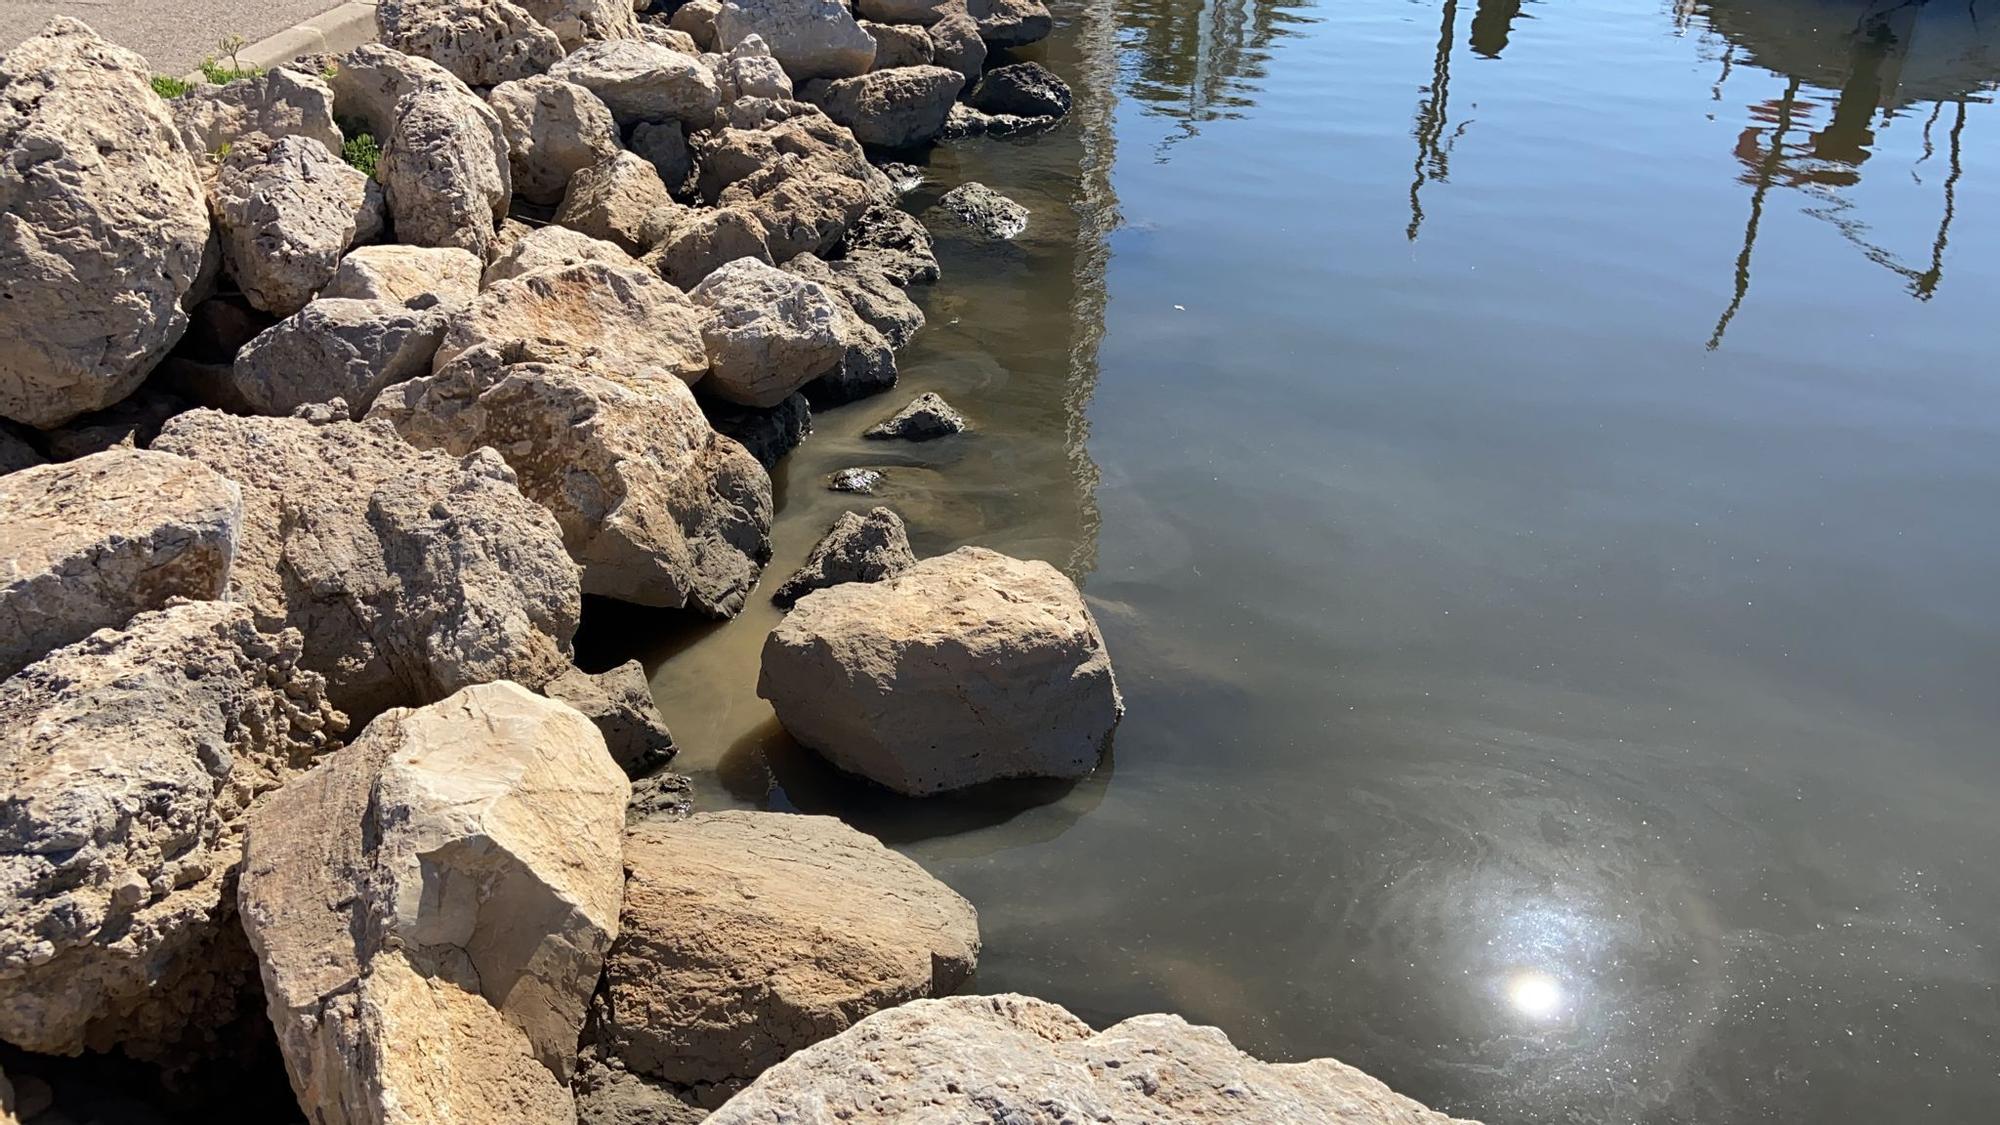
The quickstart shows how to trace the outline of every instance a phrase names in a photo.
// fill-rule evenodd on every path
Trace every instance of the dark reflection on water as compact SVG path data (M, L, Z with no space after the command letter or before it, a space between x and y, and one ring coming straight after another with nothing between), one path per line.
M978 987L1045 994L1095 1021L1177 1009L1271 1058L1335 1054L1438 1106L1493 1122L1985 1122L2000 1099L2000 694L1999 384L1991 377L2000 229L1995 5L1962 3L1352 0L1336 4L1130 0L1060 6L1058 36L1032 52L1078 86L1078 117L1054 136L940 150L921 204L960 179L982 179L1032 208L1030 232L1005 248L951 246L898 394L827 414L785 471L774 575L788 573L838 509L866 503L820 490L818 478L843 464L885 464L920 554L975 541L1060 564L1085 582L1130 704L1111 769L1075 787L1019 785L926 802L890 800L792 746L754 694L757 652L776 612L648 642L659 696L708 803L836 813L906 850L979 905L986 944ZM939 389L973 419L974 434L894 452L855 437L908 392Z

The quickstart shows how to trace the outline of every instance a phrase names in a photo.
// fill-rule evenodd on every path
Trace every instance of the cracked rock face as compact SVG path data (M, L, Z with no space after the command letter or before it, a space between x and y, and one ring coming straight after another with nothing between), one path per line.
M248 819L239 897L244 925L258 959L270 1013L300 1105L315 1122L497 1122L541 1125L575 1120L569 1089L583 1016L619 922L623 822L630 788L594 727L579 712L508 682L471 687L424 708L391 710L378 717L347 747L257 806Z
M0 60L0 416L45 429L115 403L131 392L188 327L183 305L198 282L210 234L209 213L196 167L166 106L150 88L150 71L141 56L104 41L78 20L59 16Z
M166 453L121 447L59 464L34 467L0 477L0 632L0 679L57 648L83 639L99 628L120 628L137 613L161 608L174 598L215 599L226 591L244 505L237 486L202 464Z
M811 551L804 565L771 594L773 603L786 609L811 592L850 582L876 582L902 574L916 564L903 521L892 509L878 506L864 514L844 511Z
M1016 994L921 1000L871 1016L839 1036L791 1056L706 1120L712 1125L776 1125L783 1122L863 1119L888 1125L957 1121L1243 1122L1294 1125L1473 1125L1430 1110L1360 1071L1325 1057L1300 1063L1265 1063L1237 1050L1220 1030L1160 1014L1136 1016L1099 1033L1058 1005Z
M973 906L913 862L832 817L756 812L720 812L638 823L626 837L627 881L618 940L606 961L606 990L595 1020L599 1049L633 1072L687 1089L710 1106L795 1051L838 1033L869 1013L917 998L949 994L971 977L981 947Z
M329 697L359 723L390 707L431 702L471 684L507 679L538 687L566 671L582 603L577 570L563 549L560 530L548 512L521 495L511 469L489 449L461 457L411 449L386 423L333 422L317 425L300 418L244 418L198 409L171 420L153 447L205 463L241 486L245 512L231 582L231 596L253 608L263 628L297 627L306 637L302 665L327 677Z
M1017 560L983 548L968 547L924 561L886 582L842 584L804 596L765 641L758 691L794 738L840 767L907 795L922 796L1007 777L1081 777L1092 771L1124 709L1101 634L1075 585L1048 563Z
M432 60L472 87L486 87L544 72L564 56L564 48L555 32L537 22L527 11L508 0L383 0L376 6L376 25L383 44L406 54Z
M298 311L331 280L350 246L377 236L383 227L383 201L380 187L317 141L301 137L287 137L272 143L250 140L237 142L223 161L212 190L213 210L226 268L251 306L280 318Z
M714 432L682 380L666 369L621 364L614 375L584 370L523 342L515 346L483 346L464 353L430 377L411 381L386 393L372 416L388 420L412 444L464 454L485 445L503 451L525 494L553 512L571 555L582 567L585 591L642 605L689 609L724 618L740 610L768 555L772 502L769 478L744 447Z
M0 822L0 1038L30 1050L68 1054L120 1045L143 1057L232 1007L238 982L226 957L236 925L233 896L245 807L308 765L344 724L326 703L321 679L299 667L300 635L260 633L246 606L214 602L179 602L58 650L0 683L0 787L7 795L6 818Z

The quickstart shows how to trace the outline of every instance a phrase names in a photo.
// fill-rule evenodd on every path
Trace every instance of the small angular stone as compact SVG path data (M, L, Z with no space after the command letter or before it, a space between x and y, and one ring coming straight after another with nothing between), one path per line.
M875 440L890 440L897 439L922 442L962 432L966 429L965 419L938 394L926 392L910 402L901 411L865 431L863 437Z

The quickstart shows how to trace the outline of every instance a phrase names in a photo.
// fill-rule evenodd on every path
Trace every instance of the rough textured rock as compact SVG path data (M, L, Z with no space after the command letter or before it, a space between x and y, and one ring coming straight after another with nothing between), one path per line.
M356 415L365 412L383 388L428 372L446 327L449 309L420 297L417 307L386 301L322 297L253 339L236 357L226 393L203 400L206 405L271 416L287 416L302 406L343 399Z
M894 415L864 431L864 439L926 441L963 432L966 428L965 419L938 394L927 392L917 397Z
M767 556L772 505L769 478L742 447L713 432L683 381L667 370L625 365L609 376L564 365L526 345L474 348L428 378L409 382L386 394L375 410L413 444L464 453L487 445L500 450L519 477L522 491L554 513L571 556L582 565L585 591L638 604L690 608L714 616L732 616L740 609Z
M699 127L712 121L720 99L714 74L696 58L661 45L642 40L621 40L586 45L549 70L551 77L586 87L605 103L621 127L628 129L639 122L677 120Z
M228 145L260 134L271 141L292 135L318 141L337 157L343 147L343 137L334 120L334 93L321 78L282 67L220 85L203 85L168 103L190 153L201 155L216 153Z
M627 825L633 825L643 820L663 817L679 819L692 814L693 782L684 775L667 772L661 772L633 781L633 797L627 807Z
M848 127L863 144L892 148L908 147L936 140L965 78L958 71L938 66L908 66L873 72L860 77L807 83L800 90L803 99L820 106L833 120Z
M890 508L877 506L864 514L844 512L813 548L804 565L772 593L772 602L787 609L808 593L849 582L877 582L900 575L916 564L903 520Z
M897 577L879 583L839 585L804 597L764 644L759 690L795 738L842 768L905 794L921 796L1000 778L1031 776L1077 778L1092 771L1124 709L1100 632L1073 583L1047 563L1017 560L983 548L970 547L923 561Z
M877 47L872 69L883 70L905 67L931 65L934 58L934 47L928 32L920 26L901 24L877 23L863 20L861 26L876 41Z
M545 686L542 694L570 706L589 719L603 737L608 751L629 777L645 776L671 761L677 751L670 731L657 710L643 666L636 659L595 676L573 668Z
M690 35L652 22L646 22L639 25L640 39L692 56L701 55L701 49Z
M428 296L441 305L455 307L464 304L478 293L483 265L477 257L462 248L384 245L357 248L342 259L332 278L320 292L320 297L387 301L405 305Z
M865 74L873 64L876 43L860 26L841 0L725 0L715 19L717 50L728 51L753 34L761 37L795 82L815 78L841 78Z
M471 687L424 708L385 712L345 749L260 803L248 817L239 900L244 925L258 958L270 1013L299 1102L313 1121L328 1123L564 1122L575 1119L568 1083L584 1012L617 926L622 887L621 838L629 785L585 717L509 682Z
M780 62L771 55L769 46L760 36L752 34L731 48L727 55L713 57L722 101L726 104L749 98L759 98L783 101L791 99L794 93L793 83Z
M716 46L716 22L722 7L720 0L689 0L673 12L668 27L688 35L701 51L713 51Z
M316 140L289 136L270 144L254 139L238 142L222 162L213 190L213 211L226 268L251 306L280 318L295 313L332 279L343 256L354 243L377 236L383 226L383 201L380 187Z
M1008 114L989 114L963 103L953 105L940 140L951 141L985 136L1004 137L1024 135L1048 130L1059 125L1063 118L1054 115L1026 117Z
M985 73L968 97L970 105L986 113L1027 117L1067 115L1071 110L1072 92L1063 80L1038 62L1023 62L995 68Z
M743 405L764 408L775 407L843 356L843 346L836 329L837 310L833 300L820 285L753 259L742 259L720 267L690 293L692 299L715 314L703 325L702 335L713 368L703 388L721 398Z
M641 38L640 26L632 3L627 0L519 0L520 4L535 20L555 33L566 51L574 51L592 42Z
M1138 1015L1099 1033L1061 1007L1022 995L1003 994L916 1001L869 1017L842 1035L793 1055L707 1119L710 1125L777 1125L782 1122L866 1120L889 1125L969 1121L1048 1125L1060 1122L1234 1122L1281 1125L1469 1125L1428 1109L1362 1072L1330 1058L1287 1064L1264 1063L1236 1049L1219 1029L1188 1024L1174 1015Z
M1029 214L1025 207L978 182L968 182L952 189L943 195L931 212L947 230L980 239L993 240L1011 239L1025 230L1029 220Z
M44 463L44 458L28 442L8 429L4 424L0 424L0 475L4 475Z
M828 479L828 488L833 491L870 495L875 493L885 478L881 471L859 467L851 467L834 472Z
M939 266L930 234L917 218L893 204L877 204L867 210L848 227L841 249L840 259L872 267L898 286L937 281Z
M943 18L929 27L933 48L933 63L959 72L968 84L976 82L981 75L988 50L985 40L981 37L978 21L969 13L961 1L950 5Z
M650 164L669 191L678 194L685 190L693 170L693 159L683 124L677 121L664 122L643 122L635 126L629 139L629 150Z
M541 73L564 57L564 49L555 32L537 22L529 13L509 0L380 0L376 8L376 24L382 43L400 52L432 60L472 87L487 87Z
M836 333L843 349L840 361L805 384L804 392L815 406L827 408L886 391L897 383L899 374L894 350L889 340L859 315L833 287L827 287L837 306Z
M665 233L668 216L674 215L676 206L653 164L635 153L620 150L609 161L576 171L554 216L555 223L616 244L634 254L644 253Z
M511 197L509 154L504 131L490 108L461 89L432 85L419 88L396 105L394 126L384 135L377 176L382 184L399 242L425 246L463 248L484 260L497 223L506 213Z
M497 86L488 94L488 102L499 119L507 140L514 194L530 202L549 206L560 202L573 174L614 158L620 152L619 129L609 109L595 94L581 86L542 74Z
M871 195L892 199L894 192L886 177L869 164L866 152L847 129L837 124L816 108L799 103L800 113L775 124L753 127L730 127L699 138L701 172L697 188L704 202L721 203L733 198L753 198L769 194L779 184L799 178L803 171L855 180Z
M190 408L192 404L149 383L130 397L106 409L82 416L59 428L41 432L42 443L52 461L69 461L120 447L147 448L167 420Z
M114 403L132 391L187 328L186 303L202 271L211 226L197 170L165 105L149 88L150 72L141 56L101 40L81 21L59 16L0 60L0 416L44 428Z
M265 629L295 626L306 636L302 665L327 677L332 701L360 722L389 707L435 701L465 686L506 678L537 687L565 671L581 607L577 570L563 550L559 528L547 512L522 496L508 467L490 450L462 458L411 449L388 425L345 422L315 425L298 418L242 418L197 409L171 421L153 447L199 460L236 482L244 493L244 520L231 580L232 597L251 606Z
M429 59L403 53L377 43L366 43L340 56L333 62L326 80L335 97L335 111L339 119L351 119L362 124L380 141L394 129L402 99L423 89L454 93L480 109L473 112L488 124L499 159L504 164L506 156L505 141L496 118L461 79Z
M343 723L325 702L319 677L299 669L300 635L259 633L247 607L208 600L141 614L119 631L100 631L0 682L0 788L8 797L0 850L0 1038L30 1050L65 1054L122 1045L143 1056L230 1004L238 980L224 952L235 926L233 897L243 811L256 797L306 765Z
M559 268L592 261L629 269L639 268L639 262L616 245L561 226L553 225L536 229L520 237L494 258L481 279L481 284L487 287L540 270Z
M648 369L660 368L691 384L702 379L710 365L702 340L703 311L683 293L644 270L588 261L556 269L545 269L493 284L453 320L433 364L440 371L461 353L479 344L503 345L510 341L533 341L537 358L545 362L560 362L618 380Z
M965 0L856 0L853 6L857 14L863 18L887 24L898 24L930 26L944 18L952 9L965 7Z
M170 454L118 448L60 464L34 467L0 477L0 642L0 678L4 678L56 648L82 639L98 629L120 627L137 613L162 607L172 598L216 599L226 590L244 505L238 487L205 466Z
M869 1013L917 998L951 993L971 976L980 948L976 915L970 904L907 859L831 817L738 811L697 814L683 821L643 821L628 834L625 851L628 878L618 940L607 959L605 1000L597 1016L598 1046L632 1071L693 1089L710 1106L793 1052L840 1032Z
M688 208L673 213L665 232L641 261L661 278L682 289L691 290L723 264L741 259L754 259L768 263L772 260L763 225L746 207L732 206L716 208Z
M616 1060L599 1061L592 1050L582 1057L574 1085L577 1102L576 1111L579 1125L696 1125L707 1116L707 1111L683 1101L664 1083L633 1074Z
M812 430L811 405L804 393L791 395L777 406L768 409L749 407L710 398L702 403L703 409L717 432L739 443L770 473L789 452L799 446Z
M980 34L987 43L1002 48L1024 46L1045 39L1054 28L1050 10L1039 0L974 0L973 12L977 16Z
M842 299L870 327L883 335L891 346L899 348L908 343L925 324L924 314L905 292L877 266L865 260L842 259L829 262L812 255L802 255L786 262L785 270L817 282Z
M854 178L823 161L799 161L782 165L735 184L723 194L727 204L744 207L757 217L775 262L783 262L803 253L825 254L840 244L850 224L883 196L877 190L877 182Z

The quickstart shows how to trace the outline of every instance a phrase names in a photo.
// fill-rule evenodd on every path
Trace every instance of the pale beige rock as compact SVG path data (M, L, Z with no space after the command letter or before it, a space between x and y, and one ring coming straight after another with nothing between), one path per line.
M186 304L196 287L209 243L210 218L197 170L165 105L150 89L150 72L141 56L104 41L75 18L58 17L0 59L0 416L46 429L118 401L131 392L187 328Z
M884 70L906 67L932 65L934 58L934 46L929 34L923 27L910 24L877 23L865 20L860 24L876 42L877 46L873 69Z
M305 635L304 667L327 675L330 697L359 723L389 707L435 701L465 686L506 678L537 687L565 671L581 607L577 569L563 550L560 530L546 511L520 495L511 470L489 449L462 458L411 449L387 424L344 422L317 425L295 418L241 418L198 409L170 421L153 448L199 460L236 482L243 491L245 515L231 582L231 596L253 607L264 628L297 627Z
M710 1106L799 1049L839 1033L872 1012L922 997L951 994L971 976L981 947L973 906L911 861L831 817L736 811L640 822L626 837L628 875L619 938L607 959L605 999L598 1012L599 1048L634 1072L693 1089Z
M945 120L965 79L957 70L939 66L921 65L876 71L859 77L807 83L800 88L800 97L821 107L833 120L849 128L863 144L893 148L919 145L935 140L944 128Z
M336 58L326 81L334 94L337 117L358 121L380 141L387 137L396 124L398 106L406 96L424 89L447 91L483 107L483 103L462 80L430 59L407 54L378 43L366 43ZM505 142L496 119L491 124L503 163L505 158Z
M619 131L608 107L588 89L543 74L497 86L488 94L488 102L500 120L507 138L514 193L524 200L551 206L561 201L574 173L613 159L620 152Z
M815 281L846 302L865 323L883 335L892 346L900 348L909 342L927 321L923 312L898 284L874 263L859 259L839 259L829 262L808 253L791 259L784 267L787 271Z
M463 248L484 260L499 220L505 216L512 195L509 153L504 131L491 108L462 90L439 84L420 87L396 105L394 125L384 137L377 171L399 241L422 246Z
M1427 1109L1366 1074L1330 1058L1287 1064L1263 1062L1238 1051L1217 1028L1191 1025L1174 1015L1141 1015L1098 1032L1058 1005L1016 994L920 1000L871 1016L839 1036L791 1056L707 1119L710 1125L771 1125L863 1119L888 1125L943 1125L977 1120L1032 1125L1232 1122L1241 1125L1473 1125Z
M576 171L553 218L558 224L613 243L633 254L644 254L665 232L668 217L674 213L675 203L652 163L634 153L620 150L603 163Z
M726 55L704 56L715 69L722 101L728 103L747 98L786 100L793 98L795 86L762 37L753 34L746 37L729 50Z
M281 67L219 85L203 85L167 103L190 152L197 155L213 154L232 144L259 134L272 141L291 135L319 141L332 155L340 155L344 139L335 121L333 92L321 78Z
M651 22L644 22L639 25L640 38L657 45L664 46L683 54L694 56L701 54L701 49L690 36L683 32Z
M288 137L269 143L254 137L237 143L222 162L212 190L212 208L226 268L251 306L280 318L296 312L330 281L350 246L379 234L384 221L381 187L318 142L304 137Z
M555 33L566 52L573 52L591 42L641 38L641 28L630 0L519 0L520 6L538 22Z
M594 727L579 713L510 682L467 688L433 705L379 715L350 746L253 809L248 819L239 897L244 924L259 960L271 1018L302 1108L317 1122L546 1122L572 1119L567 1088L584 1011L617 928L622 886L622 825L630 788Z
M385 245L356 248L342 259L333 277L321 291L320 297L386 301L404 305L424 297L433 297L440 305L457 306L469 301L479 291L483 267L480 259L464 249Z
M541 73L563 57L564 49L557 35L509 0L380 0L374 13L382 44L399 51L432 60L472 87L487 87Z
M968 84L976 82L981 75L988 48L980 33L978 21L969 13L963 0L950 0L944 5L942 17L928 27L933 45L933 64L958 71Z
M690 385L706 375L709 364L700 333L706 314L683 293L643 269L623 268L593 260L557 268L540 270L493 284L452 320L433 366L440 371L463 351L480 344L504 345L509 341L534 341L538 359L568 364L616 379L647 369L662 368Z
M1053 29L1052 15L1042 0L971 0L969 7L977 18L981 37L989 44L996 47L1020 47L1036 42L1047 37Z
M205 404L251 413L278 416L289 415L302 406L343 400L354 415L365 412L383 388L428 372L446 326L450 308L420 296L417 307L388 301L322 297L254 338L234 359L227 388Z
M821 285L754 259L738 259L715 270L690 293L690 299L714 313L703 325L702 336L712 366L705 389L727 401L759 408L773 408L843 357L844 345L838 331L838 308Z
M534 230L521 236L495 257L482 276L481 284L487 287L537 271L564 267L592 261L628 269L639 268L639 262L616 245L561 226L552 225Z
M574 667L543 688L543 694L580 712L598 728L612 757L630 778L648 775L671 761L677 752L673 738L656 706L644 668L636 659L601 673L592 675Z
M955 7L963 8L965 0L856 0L854 7L858 15L866 19L889 24L913 24L927 27L940 21Z
M169 454L122 447L59 464L34 467L0 477L0 679L59 647L81 640L100 628L118 628L139 612L161 608L174 598L215 599L225 592L244 511L239 488L204 465Z
M837 78L866 74L873 62L875 44L840 0L726 0L715 17L716 49L726 52L753 34L761 37L795 82L815 78Z
M142 1056L229 1013L243 967L224 956L236 929L232 896L244 808L310 762L344 723L326 704L320 678L299 668L300 635L259 633L247 606L192 601L138 615L120 631L99 631L0 682L0 790L7 794L6 848L0 851L0 1038L30 1050L69 1054L121 1045Z
M748 208L735 206L715 208L685 208L665 214L665 231L641 262L664 280L681 289L692 289L724 264L741 259L753 259L769 263L772 257L762 223Z
M1001 778L1032 776L1075 778L1091 773L1124 709L1101 634L1074 584L1048 563L1021 561L983 548L967 547L918 565L882 583L847 583L804 596L764 645L759 690L791 735L838 766L908 795L926 795Z
M550 69L550 77L587 87L607 105L622 129L644 121L680 120L696 127L707 125L714 116L719 96L714 75L696 58L662 45L643 40L620 40L586 45Z
M627 364L608 375L548 361L529 341L514 347L483 346L463 353L435 375L396 387L377 404L374 416L393 422L407 441L459 453L487 444L501 451L520 478L522 491L554 512L571 555L582 565L585 591L637 604L690 608L714 616L732 616L740 609L767 556L772 505L769 478L744 448L714 432L683 382L667 370Z
M716 21L722 7L720 0L689 0L675 10L669 21L669 28L688 34L700 50L710 51L716 48Z

